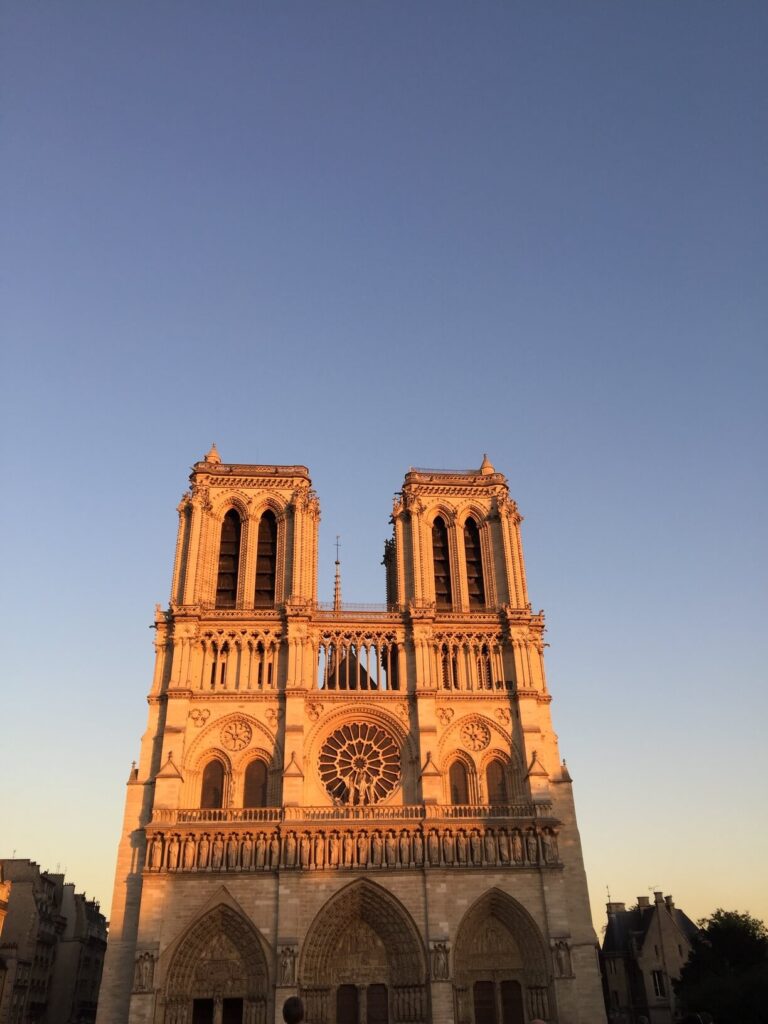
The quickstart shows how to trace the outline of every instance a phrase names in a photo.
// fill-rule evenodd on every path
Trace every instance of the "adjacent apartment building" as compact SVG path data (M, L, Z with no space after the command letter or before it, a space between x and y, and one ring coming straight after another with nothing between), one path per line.
M44 872L36 862L24 859L0 859L0 870L4 885L0 890L0 905L5 902L5 918L0 936L0 1024L92 1024L95 1020L107 935L107 923L96 902L75 891L74 884L65 882L63 874Z
M672 1024L676 1019L676 1007L672 980L679 978L682 967L690 955L692 938L698 931L697 926L675 905L671 896L664 896L660 891L654 893L653 904L647 896L638 896L636 905L628 911L624 903L612 902L607 903L608 922L601 951L601 962L605 1000L609 1021L614 1024Z

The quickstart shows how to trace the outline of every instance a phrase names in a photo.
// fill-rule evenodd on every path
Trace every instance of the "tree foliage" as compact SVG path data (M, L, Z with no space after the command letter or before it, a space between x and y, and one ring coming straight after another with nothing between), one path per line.
M693 940L691 954L675 986L678 996L689 1013L708 1011L718 1024L768 1024L768 930L763 922L746 913L717 909L711 916L698 922L701 931Z

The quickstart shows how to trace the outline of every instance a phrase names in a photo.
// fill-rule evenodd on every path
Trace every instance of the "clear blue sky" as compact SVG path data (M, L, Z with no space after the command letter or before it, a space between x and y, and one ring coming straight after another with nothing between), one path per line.
M762 3L226 2L18 2L3 5L0 47L0 162L4 500L2 504L3 739L1 851L68 868L72 881L109 905L126 776L145 726L153 604L167 599L179 500L190 464L216 439L224 460L308 464L321 500L321 597L331 596L334 535L341 533L345 599L383 601L381 556L393 494L409 466L476 467L486 450L521 506L532 600L548 612L548 666L556 728L573 774L597 929L608 884L616 900L663 888L694 918L722 905L768 916L766 806L766 231L768 7Z

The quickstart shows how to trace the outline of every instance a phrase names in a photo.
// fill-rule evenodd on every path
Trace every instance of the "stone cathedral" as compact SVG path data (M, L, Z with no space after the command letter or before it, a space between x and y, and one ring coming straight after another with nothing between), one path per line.
M129 776L105 970L98 1010L98 1024L273 1024L289 994L302 996L309 1024L599 1024L605 1017L570 775L558 752L543 664L544 617L529 605L518 512L505 479L486 458L476 471L410 470L393 502L391 538L385 542L386 604L359 606L342 604L338 568L334 602L317 602L319 501L303 466L224 464L214 446L194 468L180 506L170 605L155 615L156 662L140 759Z

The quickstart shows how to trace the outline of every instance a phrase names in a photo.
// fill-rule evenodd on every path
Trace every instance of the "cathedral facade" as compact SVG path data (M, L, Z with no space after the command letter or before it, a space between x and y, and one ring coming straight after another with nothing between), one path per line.
M303 997L308 1024L597 1024L606 1020L570 777L557 749L543 664L544 618L529 605L517 508L504 477L486 460L473 471L410 470L393 503L391 539L385 543L386 605L349 607L341 602L338 572L334 602L317 602L318 501L304 466L223 464L215 447L192 469L190 490L181 500L170 605L155 616L156 663L139 763L129 776L98 1022L110 1024L273 1024L289 994Z

